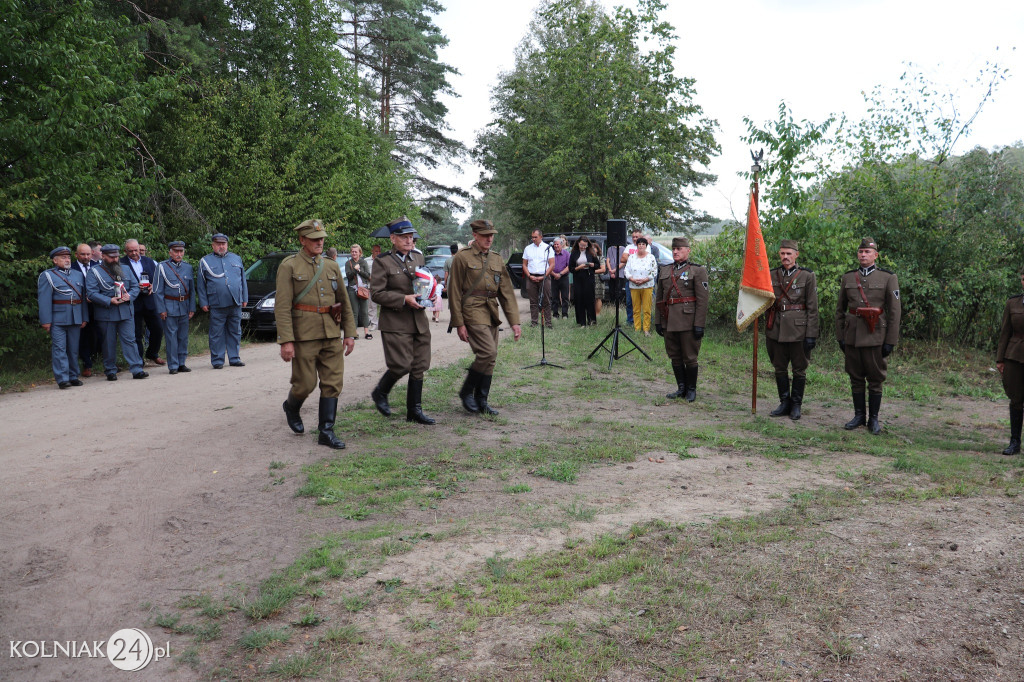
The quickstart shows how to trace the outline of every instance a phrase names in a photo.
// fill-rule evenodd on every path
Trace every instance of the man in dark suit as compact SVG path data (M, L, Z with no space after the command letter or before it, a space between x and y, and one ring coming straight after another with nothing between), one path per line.
M92 376L93 357L100 349L101 345L97 337L97 326L92 322L93 316L92 303L87 303L89 321L80 331L78 348L75 350L81 366L81 376L87 378ZM81 243L76 247L75 258L72 264L72 270L76 270L82 274L84 282L90 269L94 264L92 260L92 250L88 243Z
M156 303L152 294L156 271L156 263L150 258L141 255L139 241L130 238L125 244L125 254L120 260L126 279L134 278L140 289L140 293L133 303L135 307L135 337L140 356L158 365L167 364L159 355L163 334ZM147 329L149 334L149 344L146 350L145 335Z

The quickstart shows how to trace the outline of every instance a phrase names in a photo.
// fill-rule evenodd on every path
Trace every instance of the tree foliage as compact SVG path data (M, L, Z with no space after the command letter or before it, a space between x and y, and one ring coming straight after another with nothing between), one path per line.
M657 16L664 6L659 0L642 0L637 11L620 7L608 15L598 3L581 0L547 0L538 9L530 31L517 50L515 69L502 75L492 97L495 118L478 139L476 154L489 175L480 182L484 191L503 200L522 226L543 225L561 229L603 229L607 218L624 217L653 229L680 226L692 213L687 192L710 182L713 177L700 170L719 149L713 135L715 123L705 118L696 100L695 80L674 75L673 28Z

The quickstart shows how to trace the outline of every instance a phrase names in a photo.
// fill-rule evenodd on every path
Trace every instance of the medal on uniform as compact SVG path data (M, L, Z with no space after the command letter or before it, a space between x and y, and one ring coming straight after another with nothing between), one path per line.
M688 270L684 270L680 275L680 279L684 281L688 281Z

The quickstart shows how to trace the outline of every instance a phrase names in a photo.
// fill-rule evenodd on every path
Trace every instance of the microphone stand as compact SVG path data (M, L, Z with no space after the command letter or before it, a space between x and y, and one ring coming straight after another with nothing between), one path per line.
M649 362L653 359L620 328L620 295L622 287L622 279L621 272L622 268L621 255L618 250L624 247L620 246L616 248L616 278L617 282L615 300L615 326L594 349L586 359L590 360L599 350L604 350L609 353L609 363L608 368L610 372L614 361L621 358L636 350L640 352ZM619 339L620 335L633 347L623 352L619 353ZM611 339L610 348L605 345Z
M541 329L542 351L542 356L539 362L532 365L525 366L524 369L544 366L564 369L566 367L556 364L546 361L545 332L546 325L544 312L546 306L550 307L550 302L545 295L545 286L548 282L549 273L547 270L540 284L539 299ZM526 275L529 276L528 270Z

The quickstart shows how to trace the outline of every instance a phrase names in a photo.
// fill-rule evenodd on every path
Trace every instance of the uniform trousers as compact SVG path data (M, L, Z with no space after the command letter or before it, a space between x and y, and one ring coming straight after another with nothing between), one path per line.
M865 393L865 380L867 384L869 394L882 394L882 386L886 378L887 359L882 357L882 346L856 347L848 343L845 349L845 370L850 377L852 393Z
M544 322L550 325L552 320L551 303L551 282L550 278L546 278L540 282L536 282L531 279L524 272L526 291L530 302L531 324L537 324L539 315L540 306L543 302L544 318ZM543 284L543 301L540 301L540 293Z
M692 366L698 364L698 358L702 340L697 340L691 329L690 331L665 332L664 336L666 353L673 366Z
M70 381L79 378L79 368L77 360L77 352L81 329L80 325L60 325L52 324L50 328L51 344L51 359L54 376L58 383Z
M776 376L780 378L788 377L788 368L791 363L793 378L801 378L806 376L806 370L809 365L809 355L805 350L803 340L791 342L780 342L770 338L766 338L766 345L769 357L775 371Z
M117 371L116 357L118 340L120 342L121 350L132 374L137 374L143 370L143 360L138 351L135 335L135 326L134 319L116 321L105 321L97 322L101 332L104 371L106 375L115 375Z
M209 311L210 316L209 327L209 341L211 360L212 365L223 365L226 352L229 363L235 363L240 362L241 318L241 307L236 305L231 307L211 307Z
M163 322L166 350L167 366L169 370L175 370L186 363L188 352L189 330L189 315L175 316L169 315Z
M1008 359L1004 361L1004 366L1002 376L1002 381L1005 393L1010 400L1010 407L1013 409L1020 409L1024 408L1024 363Z
M569 306L569 298L570 286L569 275L567 274L558 279L551 278L551 308L555 315L561 314L563 318L567 317Z
M291 388L288 397L295 402L303 402L316 387L319 376L320 394L321 398L337 398L342 391L344 370L344 348L340 337L305 341L294 341L295 354L292 361Z
M470 368L484 375L492 375L496 363L499 334L497 326L477 324L466 325L470 346L475 355L475 359Z
M408 374L412 380L421 380L430 364L430 344L431 336L429 330L424 333L412 333L381 331L386 366L391 373L400 377Z

